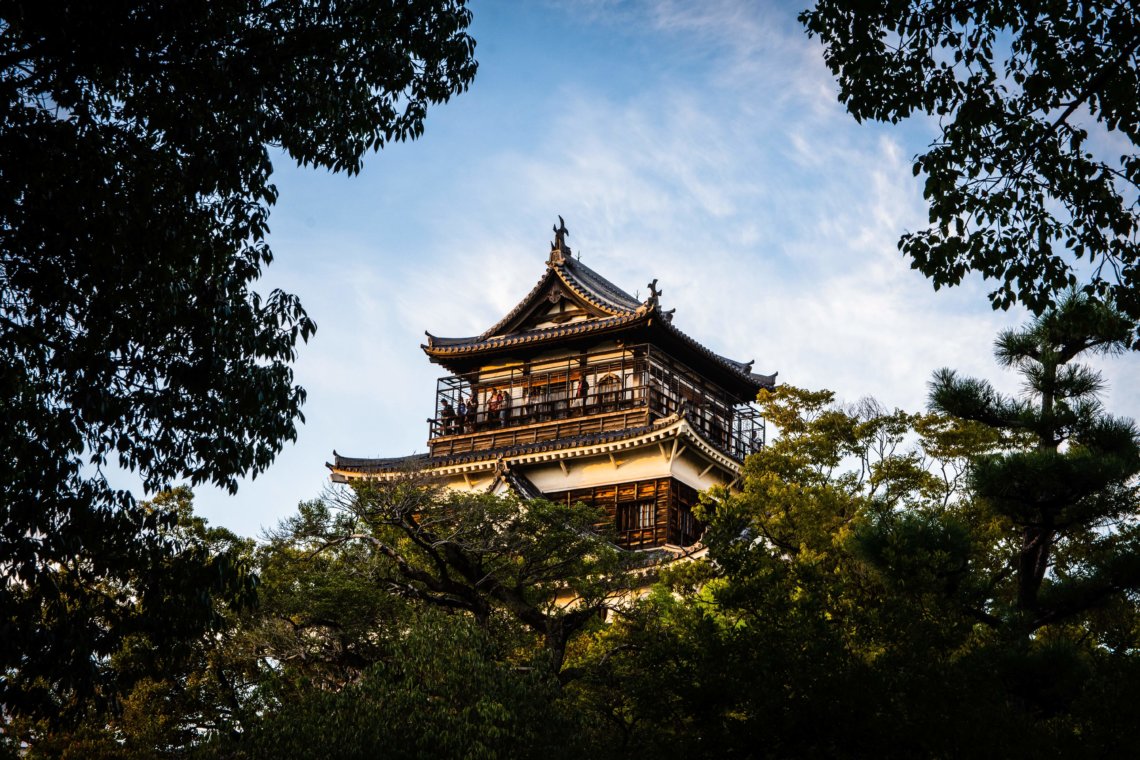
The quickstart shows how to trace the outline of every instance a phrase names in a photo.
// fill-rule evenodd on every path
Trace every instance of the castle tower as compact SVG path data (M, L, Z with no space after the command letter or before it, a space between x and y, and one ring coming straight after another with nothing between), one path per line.
M776 376L752 373L752 362L741 363L716 354L673 326L673 311L662 311L656 279L649 286L649 298L639 301L572 257L561 216L544 271L534 288L505 317L480 335L460 338L429 337L423 352L451 374L439 380L426 454L385 460L335 456L329 467L334 482L390 477L410 468L424 470L453 489L495 492L511 489L523 497L584 502L604 507L621 545L629 548L688 547L698 540L701 528L691 512L699 490L736 483L744 458L764 444L764 422L752 402L761 388L773 388Z

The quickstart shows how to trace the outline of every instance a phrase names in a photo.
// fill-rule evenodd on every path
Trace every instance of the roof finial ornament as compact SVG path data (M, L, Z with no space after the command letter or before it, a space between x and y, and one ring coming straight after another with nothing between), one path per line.
M562 217L559 214L559 225L552 228L556 237L551 244L551 249L549 261L550 264L561 264L565 262L566 258L570 256L571 250L564 240L570 236Z
M657 289L658 278L654 278L652 282L647 285L650 291L649 297L646 302L649 307L654 308L658 306L660 297L663 293L663 291Z

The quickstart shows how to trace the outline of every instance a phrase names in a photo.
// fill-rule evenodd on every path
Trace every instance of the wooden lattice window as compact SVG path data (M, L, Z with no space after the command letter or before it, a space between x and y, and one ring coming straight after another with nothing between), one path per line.
M597 392L597 398L599 403L608 407L615 407L620 399L622 382L615 374L607 374L598 381Z
M618 505L617 514L617 528L619 532L654 529L656 522L656 503L651 501L638 502Z

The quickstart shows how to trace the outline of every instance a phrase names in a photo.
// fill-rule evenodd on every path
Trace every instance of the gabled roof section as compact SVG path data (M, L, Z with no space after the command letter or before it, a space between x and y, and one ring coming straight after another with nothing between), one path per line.
M515 346L530 345L587 333L597 333L612 329L623 328L648 319L646 314L633 313L625 315L608 316L539 329L487 338L476 336L468 338L440 338L429 335L429 344L422 347L431 356L464 355Z
M578 260L567 258L562 264L550 266L556 270L562 282L584 298L604 309L616 313L637 311L642 305L635 298Z
M497 465L496 476L488 488L486 489L488 493L495 493L501 485L505 484L510 490L520 497L527 500L541 498L543 493L523 472L505 460L499 460Z
M428 343L422 347L431 357L471 352L597 330L605 331L617 325L626 325L647 319L656 308L656 299L640 302L624 290L573 257L563 238L556 228L556 241L552 246L545 272L523 299L498 322L477 336L454 338L440 337L427 333ZM574 317L565 322L550 319L551 308L564 302L571 307Z
M564 298L568 298L587 313L587 318L600 318L629 315L636 312L642 306L636 299L579 261L567 257L560 260L548 262L546 271L529 293L502 319L474 339L482 341L519 332L532 317L545 311L548 307ZM435 338L436 344L442 339Z
M656 280L649 284L649 296L644 303L573 257L565 239L568 235L560 216L545 271L533 288L507 315L480 335L456 338L437 337L427 332L428 342L421 348L436 362L449 366L481 355L498 354L517 348L535 346L553 341L608 335L618 332L636 331L645 339L663 336L696 359L711 360L743 387L752 389L747 395L755 395L756 389L774 387L775 376L752 373L752 362L743 363L718 355L672 325L672 311L661 310Z

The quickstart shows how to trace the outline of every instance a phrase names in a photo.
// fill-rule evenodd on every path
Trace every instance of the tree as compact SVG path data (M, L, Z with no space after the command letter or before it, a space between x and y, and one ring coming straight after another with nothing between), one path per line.
M276 290L263 298L250 287L273 257L264 237L275 196L270 147L303 164L356 173L367 151L421 135L427 107L467 88L476 70L464 0L357 0L346 2L215 0L159 5L125 1L110 3L6 2L0 5L0 414L0 568L6 581L0 591L0 701L15 711L33 706L12 684L40 682L49 702L88 692L92 664L119 647L114 623L127 600L102 596L93 589L127 582L134 573L170 556L161 534L169 516L146 510L107 484L101 469L110 461L138 472L150 492L180 478L235 489L238 476L263 472L286 441L294 439L305 392L293 384L289 362L316 327L295 297Z
M594 529L604 516L592 508L533 499L452 493L411 472L392 481L359 483L350 489L331 492L325 499L302 504L298 515L283 522L276 539L315 554L346 545L359 544L385 586L396 595L432 606L469 613L479 624L489 624L496 614L506 614L539 638L552 673L568 677L562 670L569 641L599 618L628 591L633 581L627 573L633 558L619 550L606 535Z
M971 476L973 491L995 512L1014 525L1021 535L1015 558L1002 573L1014 580L1015 593L994 611L993 625L1008 627L1013 635L1024 637L1043 627L1077 619L1127 592L1140 590L1140 530L1134 525L1140 503L1135 479L1140 472L1140 434L1132 421L1106 415L1095 397L1103 385L1099 372L1073 361L1085 353L1123 351L1129 335L1130 322L1110 307L1080 294L1071 294L1024 329L1003 332L997 339L995 352L1000 364L1017 369L1025 379L1026 399L1001 397L988 382L960 377L948 368L937 372L931 386L931 405L937 410L999 429L1025 431L1031 445L1022 450L978 457Z
M248 721L243 735L216 739L201 756L265 758L285 757L392 758L454 757L477 758L533 757L538 758L581 757L583 753L572 715L559 706L559 683L547 669L535 667L517 648L522 643L502 630L479 625L471 616L413 604L399 617L390 619L373 629L371 645L379 657L354 680L337 689L321 689L314 683L298 682ZM388 592L374 588L373 594L384 595Z
M96 590L119 608L114 632L104 630L104 646L117 641L117 649L90 665L91 699L59 700L68 693L57 689L55 708L42 717L9 714L4 733L14 744L27 743L21 757L63 757L148 758L179 756L210 733L229 730L240 720L236 706L247 679L230 659L238 623L256 608L257 580L252 563L253 540L238 538L223 528L210 527L192 512L192 494L186 486L162 493L142 507L167 514L174 525L161 531L169 546L168 554L138 571L121 587L104 580ZM23 671L11 674L13 691L30 695L47 687ZM109 626L109 619L97 621L94 627Z
M857 120L899 121L918 113L936 117L940 135L914 162L914 173L926 175L924 194L930 205L930 228L903 235L898 246L937 287L957 284L972 270L999 282L989 296L996 309L1020 302L1039 315L1067 289L1083 283L1090 294L1111 298L1138 327L1132 343L1140 344L1140 36L1140 17L1135 4L1118 0L966 3L949 0L859 3L848 0L820 0L800 17L808 32L822 39L826 63L840 82L840 99Z
M928 756L936 749L951 754L965 742L955 737L971 715L981 727L1001 721L990 699L964 699L976 670L956 668L954 654L972 639L975 619L969 611L980 595L969 569L988 560L970 525L953 517L968 502L960 475L965 466L963 452L995 445L994 437L980 427L948 434L939 420L884 409L870 401L846 408L836 405L832 393L781 386L759 400L765 416L780 434L747 461L740 493L712 490L703 503L710 563L683 566L667 575L669 583L596 635L596 646L580 667L589 675L569 687L602 718L590 723L610 727L617 756L641 751L647 756L801 757ZM919 424L929 451L912 444Z
M303 504L263 544L240 540L192 515L190 489L180 488L145 506L177 513L171 537L183 543L179 555L198 575L176 568L167 575L143 572L122 593L135 598L137 615L118 630L119 649L98 663L97 700L75 701L76 722L19 715L0 736L0 751L32 757L270 757L328 752L345 757L374 757L379 750L405 758L436 754L478 757L582 756L586 733L573 701L564 700L564 684L582 674L565 663L602 623L602 612L621 602L644 576L631 577L626 567L645 556L621 550L594 527L604 515L592 507L449 492L411 475L390 482L364 483Z
M619 755L669 756L986 757L1098 757L1129 753L1138 738L1128 692L1137 686L1138 596L1122 585L1132 564L1134 527L1104 519L1069 528L1059 541L1034 615L1049 615L1029 634L1019 607L1018 574L1028 514L1060 476L1042 473L1040 487L1014 474L1037 453L1038 436L1020 425L1000 426L938 414L910 415L868 402L840 408L831 394L782 386L759 401L780 434L746 463L741 493L711 492L704 502L710 563L686 565L666 575L666 584L592 637L592 647L574 665L587 675L568 687L583 709L599 716L585 722ZM1116 456L1131 457L1129 443L1111 451L1105 438L1073 436L1060 454L1074 458L1064 472L1085 471L1069 488L1089 488L1082 500L1065 508L1066 516L1134 512L1137 500ZM1129 325L1093 307L1087 315L1116 336ZM1021 409L1026 424L1038 419L1040 406L1006 399L1004 408ZM1088 371L1061 368L1070 391L1092 379ZM1070 419L1058 407L1076 403L1058 387L1053 415ZM1100 418L1091 428L1128 432L1128 425ZM1098 479L1112 484L1095 497L1089 484ZM1087 602L1056 616L1065 599ZM1011 507L1010 492L1025 491L1020 507ZM1008 463L1003 491L994 469ZM1019 333L1003 337L1003 345L1023 340Z
M446 756L485 757L582 756L581 725L573 705L562 700L563 682L576 675L562 663L579 640L600 625L600 614L631 581L620 571L626 557L605 536L592 530L600 514L585 506L448 492L412 475L392 481L359 484L301 504L296 514L282 522L260 554L262 606L244 625L244 649L259 673L256 688L247 690L240 730L214 740L219 757L333 754L339 757L374 757L379 751L399 757Z

